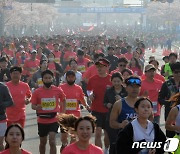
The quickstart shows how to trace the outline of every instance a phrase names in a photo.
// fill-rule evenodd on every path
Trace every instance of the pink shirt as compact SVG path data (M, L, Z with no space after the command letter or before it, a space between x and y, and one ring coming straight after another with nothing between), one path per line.
M71 86L66 83L61 85L60 86L60 87L63 91L66 96L66 114L73 114L78 117L80 117L80 113L79 102L82 102L80 103L85 104L84 99L84 94L82 89L79 85L73 84L75 85Z
M92 144L90 144L86 150L82 150L77 147L76 143L73 143L69 145L62 151L62 154L103 154L103 150L99 147L96 146Z
M155 78L153 82L150 82L145 79L144 81L143 79L141 86L141 90L140 95L144 95L142 94L147 93L149 99L152 101L153 105L154 116L156 116L160 115L160 112L161 106L158 101L158 95L160 90L163 83L162 81L156 79Z
M62 90L62 89L59 88L55 86L51 86L51 89L46 89L43 87L39 87L41 88L36 89L32 96L31 102L36 105L39 104L41 104L42 109L37 111L39 113L50 113L59 112L60 108L60 102L63 102L65 100L65 96ZM56 117L48 119L49 118L42 118L38 117L37 121L39 122L37 123L43 123L45 124L57 122L57 121Z
M7 119L10 121L17 121L21 119L25 119L25 100L26 98L30 98L32 94L31 93L30 88L28 84L21 81L16 85L11 82L13 81L10 81L6 83L6 84L9 89L12 96L14 102L14 106L13 106L6 108Z

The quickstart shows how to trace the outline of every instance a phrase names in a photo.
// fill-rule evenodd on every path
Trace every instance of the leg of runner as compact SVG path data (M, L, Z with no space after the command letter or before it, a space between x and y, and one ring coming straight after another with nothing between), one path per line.
M102 133L102 128L101 127L97 127L95 133L95 145L101 147L102 149L102 143L101 139Z
M2 122L4 123L0 123L0 151L4 150L4 144L3 146L5 132L7 128L7 126L6 122Z
M49 140L50 150L50 154L56 154L56 139L55 136L56 138L56 133L54 132L49 132Z
M3 142L4 140L4 136L0 136L0 151L4 150Z
M104 130L104 141L105 151L107 149L108 150L110 144L108 135L106 130Z
M46 149L47 137L47 136L43 137L40 137L40 141L39 150L40 154L45 154Z
M60 149L60 154L64 148L68 145L68 134L64 132L61 132L61 139L62 145Z

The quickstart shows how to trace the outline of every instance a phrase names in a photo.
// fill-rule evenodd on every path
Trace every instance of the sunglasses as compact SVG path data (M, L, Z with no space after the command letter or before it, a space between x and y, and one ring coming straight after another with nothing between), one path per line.
M127 84L134 84L141 85L141 80L139 79L129 79L127 82Z
M180 73L180 70L176 71L173 72L176 74Z

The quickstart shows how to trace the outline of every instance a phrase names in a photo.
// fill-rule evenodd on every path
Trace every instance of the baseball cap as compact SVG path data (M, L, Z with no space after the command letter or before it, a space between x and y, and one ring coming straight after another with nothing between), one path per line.
M110 63L107 59L103 58L101 59L99 59L95 64L95 65L99 65L100 64L105 66L109 66L109 62Z
M15 71L20 71L18 72L22 73L22 68L17 66L12 67L10 69L10 73L14 72Z
M50 74L53 78L54 75L52 71L47 69L48 70L46 70L41 73L42 79L45 74Z
M36 50L32 50L31 53L31 54L36 53L38 52Z
M145 66L145 72L146 72L152 69L156 70L156 69L153 64L149 64Z

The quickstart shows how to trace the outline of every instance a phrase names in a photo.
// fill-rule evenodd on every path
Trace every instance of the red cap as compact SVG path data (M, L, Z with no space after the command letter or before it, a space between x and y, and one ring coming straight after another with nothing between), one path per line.
M100 64L105 66L109 66L109 62L110 63L107 59L103 58L104 59L99 59L95 64L95 65L99 65Z

